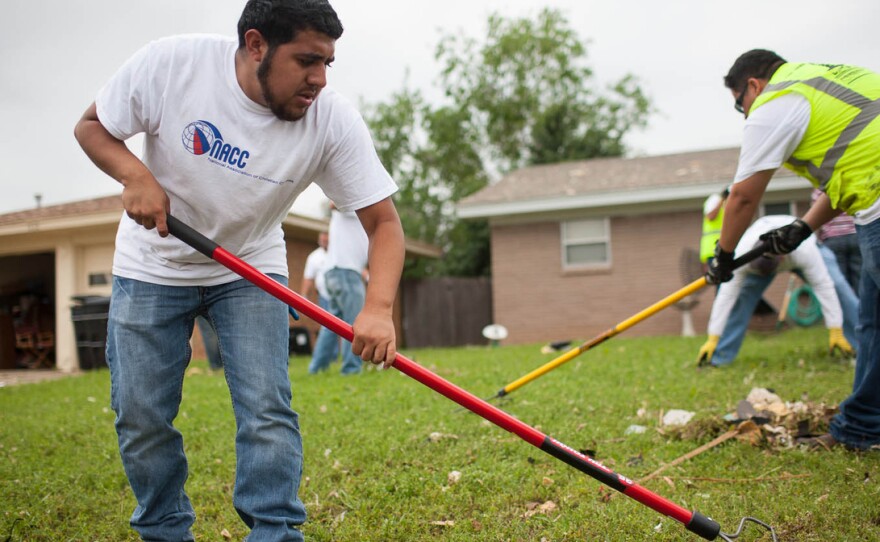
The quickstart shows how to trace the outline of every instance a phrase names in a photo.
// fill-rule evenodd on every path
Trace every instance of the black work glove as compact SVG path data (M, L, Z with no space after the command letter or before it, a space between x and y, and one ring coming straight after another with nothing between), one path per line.
M767 232L761 235L759 239L765 242L770 253L781 255L787 254L793 251L805 240L813 233L809 225L799 218L793 222L785 226Z
M734 266L734 253L722 250L719 244L716 244L714 257L709 263L705 278L708 284L719 284L731 280L733 276Z

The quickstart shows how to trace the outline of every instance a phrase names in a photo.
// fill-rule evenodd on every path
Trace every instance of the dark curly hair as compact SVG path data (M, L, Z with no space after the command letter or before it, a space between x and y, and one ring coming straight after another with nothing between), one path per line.
M337 40L343 33L343 27L334 9L326 0L249 0L244 9L238 23L238 34L239 48L243 48L245 44L244 35L250 29L258 30L271 48L293 41L299 32L305 30L315 30Z
M772 51L761 49L754 49L745 53L738 57L723 80L726 87L734 91L738 92L744 87L747 80L751 78L765 79L769 79L782 64L787 61Z

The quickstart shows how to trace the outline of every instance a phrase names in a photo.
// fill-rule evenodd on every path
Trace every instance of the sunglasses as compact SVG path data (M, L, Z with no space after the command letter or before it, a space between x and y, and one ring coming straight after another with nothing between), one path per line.
M747 83L742 92L737 96L735 103L735 110L740 113L744 115L743 101L746 93L748 89L748 85Z

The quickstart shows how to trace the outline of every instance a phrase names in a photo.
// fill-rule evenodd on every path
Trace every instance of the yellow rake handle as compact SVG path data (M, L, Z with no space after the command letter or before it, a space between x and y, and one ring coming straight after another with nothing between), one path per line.
M497 393L499 397L511 392L567 362L584 352L611 338L638 323L697 291L707 284L705 277L701 277L683 288L643 310L577 347L572 349L541 367L507 385Z
M573 349L524 376L508 384L497 393L495 398L503 396L511 392L567 362L584 352L653 315L707 285L708 283L705 277L701 277L681 289L621 322L601 334ZM762 243L735 260L733 264L734 270L764 254L769 249Z

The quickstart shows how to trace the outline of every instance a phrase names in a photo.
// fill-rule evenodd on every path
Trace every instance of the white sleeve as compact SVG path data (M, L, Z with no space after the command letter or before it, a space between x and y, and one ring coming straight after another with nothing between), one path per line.
M826 328L842 328L843 322L843 317L841 305L836 293L833 282L828 272L823 259L815 243L803 245L789 255L793 267L801 269L814 292L821 308Z
M758 172L777 169L791 156L803 138L810 121L811 108L808 100L799 94L790 93L772 100L761 106L746 120L738 165L734 183L740 182Z
M339 210L344 212L358 210L378 202L397 192L397 187L378 157L369 131L361 115L343 102L335 107L332 133L341 133L340 137L329 143L328 153L321 172L315 181Z
M320 254L314 250L313 252L309 254L305 263L303 274L304 279L314 280L318 273L320 266L319 267Z
M154 56L159 48L156 42L152 42L138 51L124 63L99 92L96 101L97 115L101 124L117 139L125 140L134 135L143 132L154 134L158 132L160 120L154 98L161 99L162 90L157 88L162 78L157 75L152 67L162 62L155 62Z
M712 306L707 331L709 335L721 336L737 299L742 288L745 277L745 270L739 269L734 272L733 278L729 281L720 285Z

